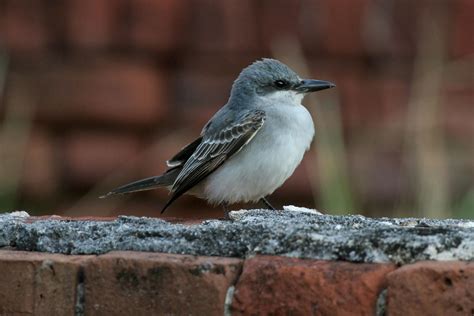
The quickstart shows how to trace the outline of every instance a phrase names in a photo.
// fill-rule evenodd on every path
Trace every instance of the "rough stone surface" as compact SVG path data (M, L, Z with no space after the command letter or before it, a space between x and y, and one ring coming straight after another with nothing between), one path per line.
M78 282L77 277L82 265L94 256L68 256L57 254L47 254L18 251L0 250L0 315L19 315L23 314L40 315L75 315L75 306Z
M69 254L100 254L115 250L129 250L210 256L239 257L243 258L257 254L280 255L292 257L359 262L391 262L403 264L424 260L474 260L474 221L452 220L369 218L361 216L338 216L322 215L310 210L287 206L285 211L252 210L236 212L231 212L231 220L210 220L194 225L173 224L161 219L122 216L110 222L45 220L30 222L7 215L0 215L0 245L10 245L18 249Z
M0 247L9 246L15 238L15 234L18 229L18 225L23 225L23 221L29 217L28 213L23 211L18 211L16 212L8 213L0 215Z
M259 256L246 260L242 274L235 288L232 306L232 315L375 315L377 297L386 284L385 278L387 274L395 269L395 264L355 264L347 262L339 262L319 261L269 256Z
M138 311L145 315L151 315L159 311L169 315L224 315L224 304L228 288L236 282L242 267L242 260L233 258L198 257L166 254L130 252L113 252L100 256L85 267L84 274L85 279L84 298L86 304L85 315L134 315Z
M419 262L414 264L402 267L391 273L387 277L388 282L387 301L387 313L394 316L401 315L405 316L414 315L474 315L474 262Z

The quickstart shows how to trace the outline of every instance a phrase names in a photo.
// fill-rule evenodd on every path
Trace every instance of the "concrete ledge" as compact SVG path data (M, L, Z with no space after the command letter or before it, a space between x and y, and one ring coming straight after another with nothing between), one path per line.
M25 213L13 213L0 216L0 246L11 246L15 249L66 254L101 254L118 250L158 252L195 255L245 258L258 254L329 260L341 260L355 262L378 263L390 262L398 264L411 263L422 260L474 260L474 221L461 220L397 219L386 218L374 219L361 216L338 216L322 215L311 210L287 206L285 211L252 210L236 212L231 212L231 221L211 220L190 224L182 223L178 224L155 218L141 218L125 216L110 220L61 220L61 218L31 218Z
M136 217L94 218L31 217L23 211L0 216L0 315L32 314L37 315L131 315L135 314L258 315L266 314L323 315L422 315L474 315L474 222L458 220L396 219L372 219L359 216L329 216L305 209L287 206L284 212L260 210L232 212L230 221L213 220L187 222ZM137 250L141 252L115 250Z

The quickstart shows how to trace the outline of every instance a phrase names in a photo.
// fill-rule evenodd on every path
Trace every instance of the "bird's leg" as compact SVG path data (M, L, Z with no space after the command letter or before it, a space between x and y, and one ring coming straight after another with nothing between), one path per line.
M223 207L224 213L224 219L226 220L230 220L230 215L229 217L230 210L228 208L228 203L226 202L222 202L221 205Z
M262 202L270 209L272 210L276 210L265 197L263 197L259 200Z

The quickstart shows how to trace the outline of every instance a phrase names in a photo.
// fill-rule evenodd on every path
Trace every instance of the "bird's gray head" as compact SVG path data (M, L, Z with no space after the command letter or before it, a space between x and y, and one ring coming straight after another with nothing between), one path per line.
M265 58L254 63L243 69L233 85L231 93L231 99L258 96L272 98L292 97L300 101L306 93L312 92L334 87L335 85L329 82L320 80L302 79L289 67L277 60Z

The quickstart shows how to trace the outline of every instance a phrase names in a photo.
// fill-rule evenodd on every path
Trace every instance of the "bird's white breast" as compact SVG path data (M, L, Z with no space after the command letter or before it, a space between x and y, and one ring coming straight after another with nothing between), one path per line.
M222 165L203 182L203 196L211 203L220 203L225 202L230 203L256 201L272 192L282 185L300 163L306 150L308 150L314 134L314 125L311 117L306 108L299 104L285 102L268 106L264 110L267 116L265 123L249 144Z

